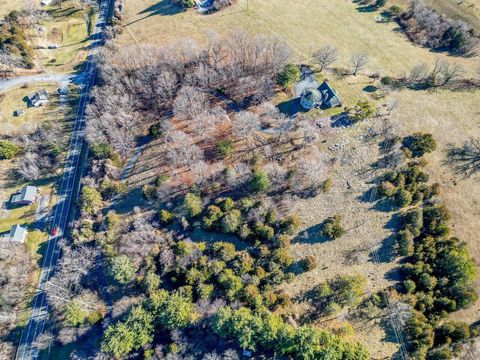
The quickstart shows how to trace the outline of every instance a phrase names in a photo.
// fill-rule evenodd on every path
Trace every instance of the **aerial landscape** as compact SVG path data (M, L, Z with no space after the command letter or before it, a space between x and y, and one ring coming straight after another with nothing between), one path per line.
M480 0L0 0L0 360L113 360L117 359L186 360L297 359L302 360L419 360L480 359L480 245L476 239L480 231Z

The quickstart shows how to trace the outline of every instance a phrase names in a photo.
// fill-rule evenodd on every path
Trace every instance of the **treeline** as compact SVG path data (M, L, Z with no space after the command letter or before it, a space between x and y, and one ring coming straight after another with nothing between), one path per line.
M213 2L211 6L211 10L216 11L218 11L236 3L236 0L213 0ZM185 8L192 8L196 6L197 6L197 1L193 0L170 0L171 3Z
M454 20L445 16L437 14L434 10L430 8L421 0L413 0L408 10L398 17L400 23L404 28L407 35L413 42L435 49L444 49L464 55L472 55L478 52L480 44L480 40L478 34L466 23L460 20Z
M471 334L476 334L478 330L471 328L467 324L448 321L448 314L469 307L479 298L475 287L477 276L475 264L469 253L465 243L454 237L450 237L450 229L448 223L450 216L440 197L438 184L428 185L428 176L422 169L426 161L420 157L435 149L435 143L430 134L415 134L403 140L404 151L408 162L397 170L391 171L384 175L378 189L381 196L393 199L399 208L411 207L401 215L401 227L397 234L397 253L405 258L400 270L403 277L402 290L405 294L405 300L415 309L405 324L406 338L409 348L415 359L451 359L457 343L468 340Z
M13 11L6 16L0 24L0 51L1 51L9 55L12 61L18 58L13 67L22 67L30 69L34 67L34 63L33 61L34 57L33 50L29 44L28 45L27 36L28 24L21 13L17 11Z

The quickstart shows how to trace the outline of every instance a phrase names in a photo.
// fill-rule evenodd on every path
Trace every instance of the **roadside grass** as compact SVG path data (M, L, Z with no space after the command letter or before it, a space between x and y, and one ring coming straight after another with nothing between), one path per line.
M74 1L64 2L61 8L56 5L46 8L52 18L44 23L45 31L41 34L38 44L42 48L37 50L38 56L42 66L51 72L71 72L75 70L77 66L85 60L87 55L90 44L89 38L93 31L97 11L92 7L84 5L80 8ZM46 49L51 43L60 46L55 49Z
M5 135L24 134L32 132L40 122L51 120L58 119L62 114L58 106L58 96L56 92L59 84L51 83L34 83L36 84L27 85L7 90L3 97L0 96L0 136ZM26 96L31 93L45 88L49 93L49 104L38 108L32 107L27 107ZM25 110L25 115L18 117L13 114L19 108Z

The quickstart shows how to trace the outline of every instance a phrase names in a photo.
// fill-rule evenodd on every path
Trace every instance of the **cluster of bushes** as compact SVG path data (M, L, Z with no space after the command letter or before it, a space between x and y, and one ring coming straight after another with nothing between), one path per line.
M351 109L347 108L346 111L348 113L350 121L354 123L356 123L371 117L376 113L376 109L372 103L368 101L358 101L356 105L352 108Z
M236 340L242 348L254 350L260 348L267 349L283 355L297 359L327 359L337 360L346 359L365 360L370 358L368 351L361 345L340 340L337 336L329 332L320 330L312 326L295 327L284 322L281 317L266 311L253 311L244 307L234 310L229 307L221 308L214 318L212 325L213 331L222 337L232 338Z
M0 140L0 160L7 159L11 159L18 155L19 154L21 150L19 146L8 140Z
M362 276L353 276L345 275L343 276L336 276L335 278L317 285L314 289L314 293L316 302L316 307L322 314L329 315L333 315L337 313L344 307L356 307L360 302L365 292L365 288L367 283L366 279Z
M398 170L394 170L386 173L378 187L378 192L380 196L394 199L396 205L400 208L421 202L421 201L429 199L438 194L439 188L437 184L430 186L425 183L429 180L428 174L422 171L421 164L417 162L412 162Z
M119 35L123 32L121 25L123 20L124 12L124 7L123 0L115 0L113 14L107 20L108 29L106 33L107 37L112 39Z
M476 273L475 265L467 250L466 244L455 238L449 238L449 214L445 206L439 203L439 199L434 197L438 192L438 185L431 186L427 184L428 176L421 170L421 160L408 164L399 170L387 173L379 187L379 193L384 196L394 197L400 207L413 204L419 205L402 214L401 227L397 234L397 252L406 259L401 268L403 290L407 294L406 299L414 309L412 315L407 322L405 330L407 341L414 358L419 359L452 359L450 343L466 340L469 333L465 324L441 323L448 313L469 307L478 297L475 289ZM416 134L405 139L403 144L413 156L419 157L435 148L432 138L423 134Z
M343 341L332 333L309 326L295 327L285 323L281 317L261 308L255 311L242 306L234 311L231 307L223 307L203 324L219 336L235 340L243 349L274 351L287 356L294 356L298 359L328 358L334 360L350 359L363 360L369 359L368 351L361 345ZM200 319L195 306L188 297L182 295L178 292L168 292L164 290L157 290L141 303L133 307L123 319L111 325L106 329L101 344L102 351L119 358L152 342L155 333L159 328L169 330L186 328L194 325ZM175 347L170 347L169 351L174 353Z
M438 14L421 0L414 0L408 10L399 17L399 22L404 28L409 38L415 43L437 49L446 49L463 54L469 54L478 50L479 42L478 36L469 25L462 21L458 20L454 20Z
M288 88L291 85L297 82L301 79L301 72L299 68L294 64L288 63L283 70L279 75L278 83L284 88Z
M24 67L30 69L34 67L33 56L33 50L27 41L27 25L23 23L23 19L22 14L17 11L12 11L9 15L8 14L0 24L0 49L11 55L16 56L22 59L22 63Z
M332 240L339 238L345 234L345 231L341 223L341 216L338 214L335 215L326 219L322 225L322 230L320 231L320 235L325 236L329 239Z

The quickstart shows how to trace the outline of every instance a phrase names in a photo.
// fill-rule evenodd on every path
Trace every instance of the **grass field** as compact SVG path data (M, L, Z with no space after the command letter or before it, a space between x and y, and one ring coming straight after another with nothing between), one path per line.
M27 0L0 0L0 19L9 14L11 11L16 10L20 10L27 4Z
M38 45L43 48L37 50L37 55L43 68L50 72L69 72L73 70L85 60L90 45L89 36L91 35L95 21L96 12L92 7L86 6L81 7L73 2L64 2L61 8L56 5L51 7L47 10L51 18L44 23L45 31L40 33L37 41ZM46 49L51 43L60 46L55 49Z
M207 40L207 30L211 29L225 35L234 28L242 28L254 34L267 34L276 33L285 38L295 51L297 61L305 61L313 51L325 44L332 44L340 50L343 65L347 64L350 56L354 51L365 50L370 54L371 60L367 70L393 75L407 71L414 65L422 62L433 63L436 57L448 57L447 54L433 52L411 44L401 31L397 31L397 23L376 23L377 12L359 12L356 5L349 0L340 0L336 1L320 0L287 1L283 0L249 0L249 9L246 9L246 0L242 0L225 10L211 15L200 15L192 10L184 12L165 1L151 0L127 0L125 12L125 29L119 44L146 43L166 44L184 37L190 37L203 41ZM449 58L462 64L468 69L474 69L475 59Z

